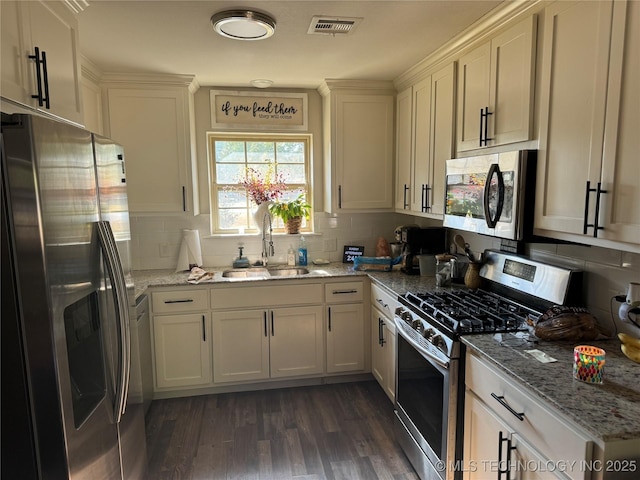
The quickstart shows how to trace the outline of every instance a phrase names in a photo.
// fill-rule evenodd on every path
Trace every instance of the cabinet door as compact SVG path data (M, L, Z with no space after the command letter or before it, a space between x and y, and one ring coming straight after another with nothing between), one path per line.
M246 310L242 311L213 312L213 349L214 383L236 382L252 380L260 380L269 378L269 320L267 310Z
M43 106L40 109L78 123L82 123L83 108L82 108L78 51L79 46L77 20L73 13L61 2L49 2L33 1L25 3L30 19L31 45L38 48L46 53L50 109L46 110ZM36 92L35 66L31 68L33 91Z
M411 178L411 168L413 147L412 120L412 88L410 87L397 94L396 105L396 179L395 208L398 210L405 210L409 209L410 203L409 199Z
M176 387L199 386L211 383L211 339L210 318L208 314L202 313L195 314L175 315L165 315L155 316L153 327L155 354L156 388Z
M545 9L544 16L540 107L540 145L537 163L537 177L534 228L539 229L578 234L582 234L585 221L585 199L586 187L588 180L594 188L600 178L604 125L612 15L612 2L608 1L592 2L555 2ZM588 218L594 219L594 199L592 194Z
M188 211L190 194L187 180L190 176L189 160L190 156L188 132L189 119L188 110L188 93L185 88L148 88L132 89L108 88L109 137L123 145L127 158L128 200L130 211L137 213L178 213Z
M561 471L562 463L556 463L550 461L542 455L519 435L514 433L512 436L512 445L513 449L509 456L512 463L514 472L510 478L521 480L550 480L565 479L566 477ZM580 464L576 462L575 470L580 469ZM554 472L553 466L558 465L558 471ZM568 469L573 464L570 462L566 462Z
M340 94L336 99L336 174L338 185L338 201L340 209L391 209L393 205L393 153L394 97L390 95L360 95Z
M2 96L31 106L32 102L27 72L27 65L33 62L27 61L28 55L34 54L26 41L30 35L28 24L24 17L24 10L17 1L8 1L3 0L0 4L1 36L0 49L1 68L0 72L1 92Z
M606 119L602 176L602 187L609 193L602 195L603 217L599 222L605 229L598 232L598 237L636 244L640 243L640 188L638 184L640 177L640 162L637 157L640 150L640 97L638 86L640 82L640 2L631 1L626 4L622 2L614 2L614 25L621 23L618 19L626 14L626 27L614 29L612 35L612 53Z
M431 160L429 176L429 183L430 187L428 201L429 208L428 212L432 218L441 218L444 213L446 160L454 158L455 98L455 85L456 75L455 64L452 63L432 75L431 84L432 99L431 104L431 149L430 156Z
M328 307L327 328L327 373L333 373L359 371L364 370L364 330L364 309L362 304L332 305Z
M468 389L465 396L464 433L464 461L465 469L464 476L465 480L484 480L497 477L497 469L499 458L499 438L501 432L503 437L510 435L508 426ZM505 461L506 441L503 445L503 456L500 460Z
M459 61L458 94L458 127L457 150L461 151L480 148L480 111L489 105L490 77L490 65L491 51L490 44L486 43L463 56Z
M275 378L321 374L324 370L323 308L319 306L281 308L270 311L270 366L271 378Z
M412 211L425 213L427 204L426 193L432 180L431 163L432 138L431 133L431 110L432 106L431 97L431 76L416 84L413 88L413 101L414 117L413 131L414 147L412 173L412 186L410 194Z
M492 70L489 102L491 115L487 121L489 125L488 135L491 140L488 145L498 145L529 140L531 128L533 110L532 106L535 58L533 45L535 37L536 17L531 16L491 40L491 66Z

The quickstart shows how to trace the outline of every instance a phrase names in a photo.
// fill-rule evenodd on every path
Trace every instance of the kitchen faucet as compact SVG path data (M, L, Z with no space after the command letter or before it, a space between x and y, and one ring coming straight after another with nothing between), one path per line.
M274 256L275 254L273 243L272 232L272 221L270 213L267 211L263 217L262 226L262 249L261 258L263 266L267 266L269 256ZM269 240L267 246L265 223L268 217L269 229Z

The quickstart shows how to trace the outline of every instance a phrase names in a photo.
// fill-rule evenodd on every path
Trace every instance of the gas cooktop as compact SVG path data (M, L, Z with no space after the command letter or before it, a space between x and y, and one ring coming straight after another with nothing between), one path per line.
M482 290L465 290L461 289L423 293L408 293L398 298L400 302L418 314L426 315L437 322L449 333L457 334L491 332L512 332L526 329L525 321L528 315L539 316L542 312L527 307L494 293Z

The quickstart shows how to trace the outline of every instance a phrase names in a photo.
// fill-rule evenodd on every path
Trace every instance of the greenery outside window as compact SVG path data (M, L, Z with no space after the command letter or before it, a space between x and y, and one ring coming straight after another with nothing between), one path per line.
M263 175L271 169L273 173L280 175L284 178L287 187L279 201L291 201L303 193L308 203L312 202L310 152L311 136L302 134L259 134L209 133L208 138L208 149L210 168L211 206L211 226L213 234L238 234L258 232L258 227L254 224L253 215L257 208L256 204L239 184L249 168ZM279 218L273 217L273 233L284 232L284 224ZM313 217L303 220L301 232L312 232Z

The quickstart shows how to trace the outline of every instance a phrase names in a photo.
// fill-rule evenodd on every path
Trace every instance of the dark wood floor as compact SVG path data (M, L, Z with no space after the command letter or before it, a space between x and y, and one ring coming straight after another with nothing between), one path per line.
M154 401L147 415L148 480L181 479L205 480L232 479L334 479L338 480L401 479L418 479L406 457L394 440L392 430L393 414L392 405L376 382L363 382L212 395Z

